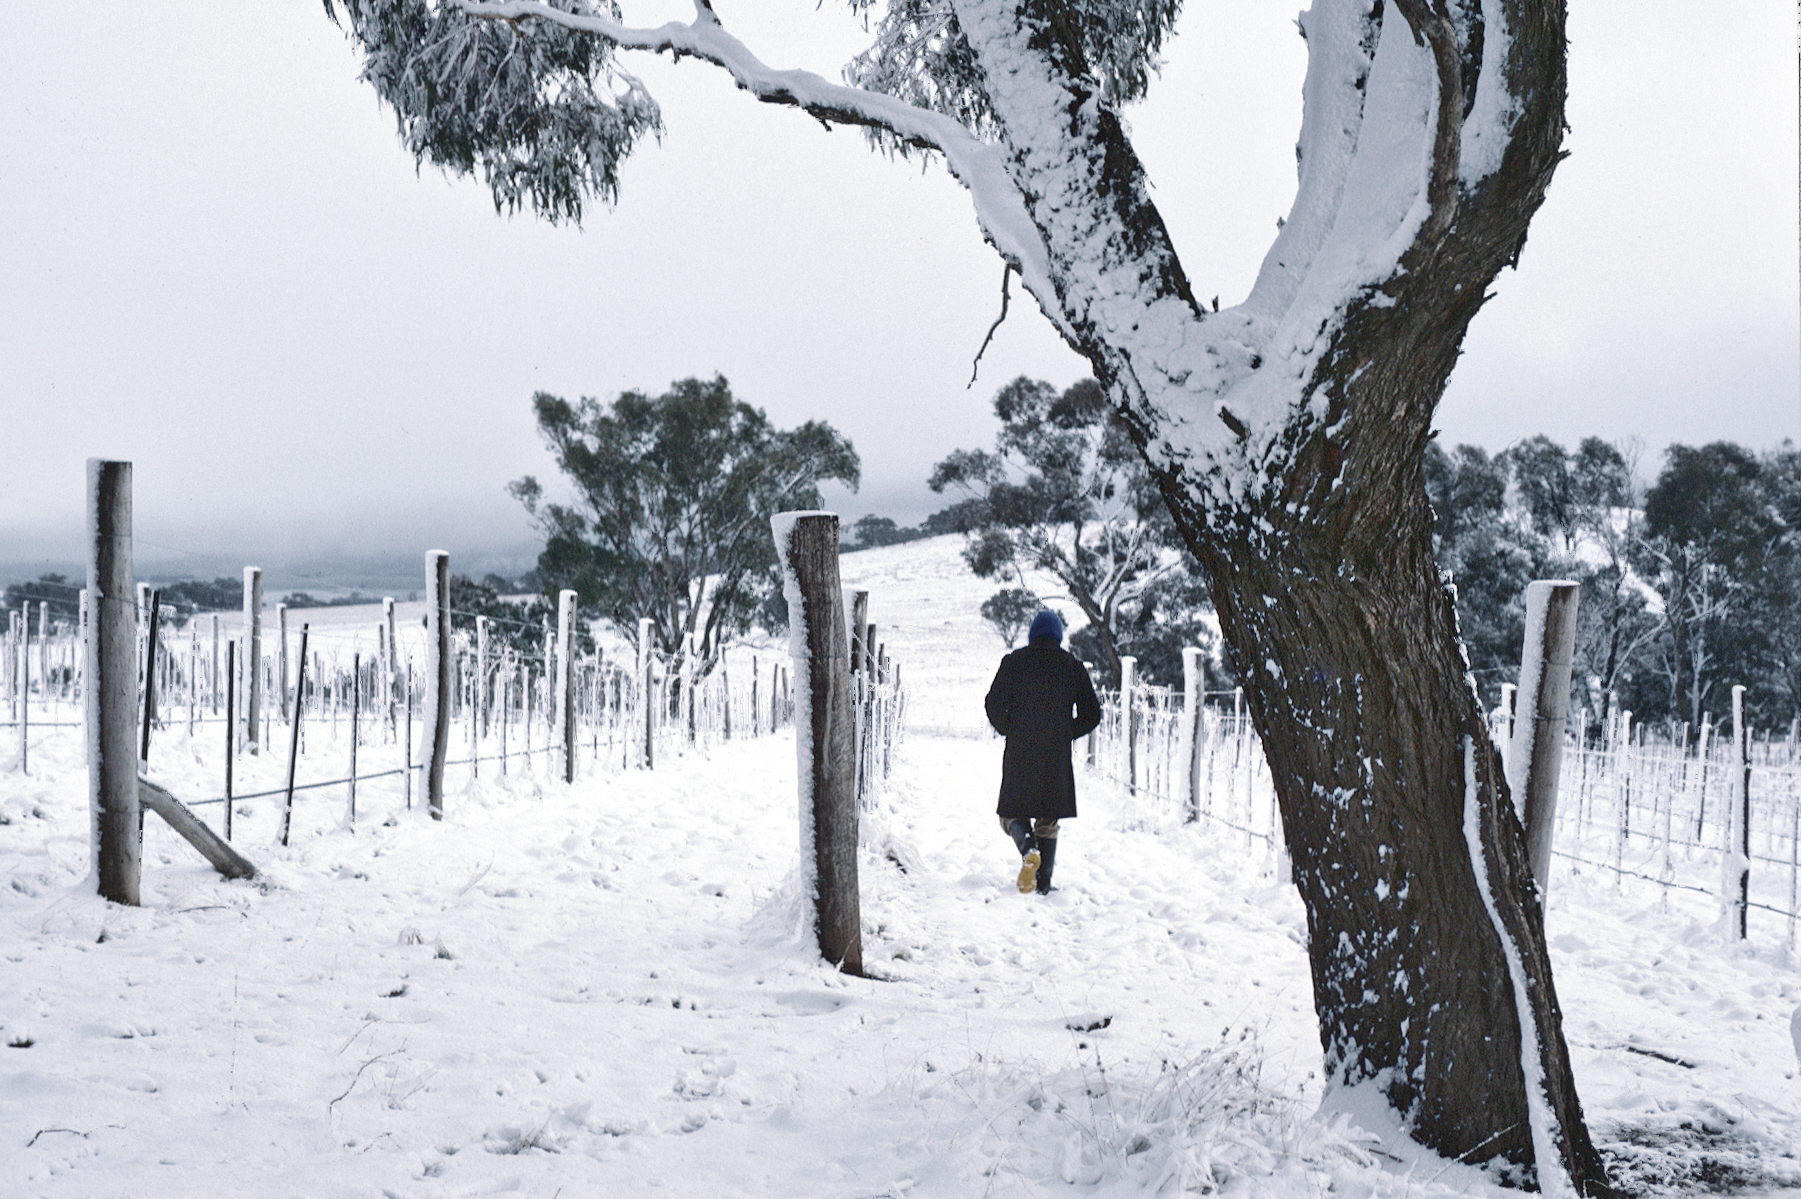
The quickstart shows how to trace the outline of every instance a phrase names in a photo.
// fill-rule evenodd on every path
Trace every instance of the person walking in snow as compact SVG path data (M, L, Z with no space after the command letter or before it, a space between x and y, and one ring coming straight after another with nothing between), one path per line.
M1090 733L1101 721L1101 708L1085 666L1062 647L1063 625L1056 613L1040 610L1030 626L1027 646L1004 656L984 701L987 718L996 731L1006 738L998 813L1001 824L1022 855L1017 887L1023 893L1051 891L1060 820L1077 816L1070 743Z

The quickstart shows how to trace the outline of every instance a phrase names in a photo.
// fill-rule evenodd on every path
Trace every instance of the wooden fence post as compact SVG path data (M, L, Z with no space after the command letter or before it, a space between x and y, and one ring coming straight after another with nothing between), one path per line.
M488 682L490 670L489 663L489 646L490 642L489 617L479 615L476 619L476 645L477 704L481 733L484 737L488 732L490 707Z
M1129 794L1136 795L1137 790L1136 773L1137 750L1136 739L1136 715L1133 697L1136 684L1137 658L1130 655L1120 657L1121 672L1120 697L1123 742L1125 749L1124 778Z
M1566 580L1537 580L1526 587L1526 634L1505 771L1516 809L1526 831L1530 865L1541 896L1547 892L1554 832L1557 796L1573 662L1580 584ZM1524 696L1524 712L1516 710Z
M49 685L50 675L50 638L49 605L48 601L40 601L38 629L40 662L39 677L45 705L47 709L50 699Z
M16 630L13 675L17 690L16 704L20 773L28 775L29 720L29 609L27 604L17 613L12 614L12 623Z
M864 674L867 658L867 648L866 628L868 621L869 593L866 589L853 592L849 631L851 636L850 657L850 670L852 674Z
M694 691L695 683L695 657L694 634L688 633L683 636L680 676L680 711L684 729L683 736L688 745L694 744L697 737L697 715Z
M246 652L242 664L246 678L244 697L246 716L245 750L254 756L259 753L261 737L259 725L261 694L261 651L262 573L259 567L248 566L244 568L244 588L243 597L245 624Z
M1202 726L1205 689L1205 673L1201 649L1190 646L1182 649L1184 690L1183 717L1179 747L1180 760L1184 763L1183 801L1185 822L1193 822L1199 819L1201 774L1199 767L1203 738Z
M235 721L228 716L223 722L226 734L225 746L224 799L225 807L223 825L225 838L229 841L232 835L233 817L233 772L235 753ZM235 659L236 643L234 639L227 644L227 664L226 681L228 714L235 703ZM216 636L218 625L215 617L213 628Z
M559 591L558 613L556 686L558 698L558 715L561 728L561 742L564 756L563 779L566 784L575 782L576 736L576 717L574 703L574 647L577 593L569 588Z
M655 693L653 682L652 628L654 623L648 616L639 619L636 671L640 703L642 766L646 769L654 769Z
M213 612L210 616L211 650L209 661L208 693L210 709L213 715L218 715L220 708L220 656L221 630L219 614Z
M423 734L430 742L427 775L427 801L432 820L443 820L443 776L448 753L452 664L450 632L448 551L432 550L426 552L426 575L427 623Z
M383 603L386 638L384 689L384 700L386 707L386 722L389 734L398 737L397 700L400 675L394 604L392 597L383 597Z
M139 902L140 858L140 813L137 786L136 704L137 634L132 559L131 462L87 460L88 578L91 609L86 655L89 790L93 865L100 895L109 901L136 906Z
M284 722L289 722L293 718L289 708L288 692L289 688L289 670L287 605L279 602L277 606L278 644L278 659L277 682L279 711Z
M804 672L804 683L797 688L796 734L802 869L816 902L817 935L821 954L847 973L862 975L857 858L858 832L854 772L853 721L848 641L838 564L838 516L828 512L787 512L772 517L772 528L784 575L784 593L789 607L790 649L797 676Z
M1727 836L1722 857L1725 864L1723 892L1739 939L1747 939L1750 859L1750 787L1751 769L1749 732L1744 711L1745 685L1733 685L1732 692L1733 739L1731 755L1731 793L1728 801Z

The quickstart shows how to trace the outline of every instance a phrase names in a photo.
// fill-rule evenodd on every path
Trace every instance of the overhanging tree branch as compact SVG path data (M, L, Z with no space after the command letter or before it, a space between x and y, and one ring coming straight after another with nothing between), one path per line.
M1051 277L1047 249L997 146L979 140L955 120L887 95L831 82L809 71L771 69L725 29L706 0L697 0L697 19L691 23L671 22L653 29L635 29L600 14L567 12L536 0L451 0L457 9L472 16L511 21L533 18L598 36L625 49L695 58L727 70L739 87L764 103L796 107L827 124L857 125L886 132L906 145L942 153L949 171L970 191L984 235L1007 262L1013 265L1055 326L1064 326Z

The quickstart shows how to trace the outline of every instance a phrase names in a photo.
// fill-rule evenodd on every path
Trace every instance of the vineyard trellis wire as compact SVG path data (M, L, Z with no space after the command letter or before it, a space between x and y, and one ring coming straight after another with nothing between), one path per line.
M425 767L419 700L425 655L424 632L417 621L371 620L309 628L308 660L283 692L281 670L292 641L265 623L259 681L265 694L279 699L260 705L260 753L246 753L241 736L232 754L239 771L259 766L264 778L242 791L228 788L186 801L192 809L224 806L228 790L233 803L287 794L290 787L266 785L284 739L270 735L299 719L298 753L314 769L290 788L295 793L339 787L353 806L356 784L404 776L406 806L413 806L416 777ZM596 651L572 656L575 675L573 734L578 774L620 773L686 753L706 754L726 741L770 735L792 724L793 702L785 652L739 645L713 671L701 676L683 655L653 651L646 670L625 654ZM451 766L506 775L516 769L550 778L561 771L554 663L545 651L506 648L482 655L473 629L452 634ZM220 614L203 614L159 638L150 659L147 621L140 623L138 711L143 713L146 680L154 687L149 763L178 748L224 780L225 721L246 722L245 686L235 688L235 714L223 710L229 693L220 647L246 643L241 633L221 635ZM37 637L15 609L0 642L0 727L18 730L13 770L28 771L30 739L85 728L80 622L47 622ZM884 786L902 737L906 700L897 665L871 654L869 668L855 678L858 797L865 803ZM366 770L345 750L352 737L363 748ZM297 698L291 684L305 678Z
M1739 896L1730 838L1744 835L1730 813L1746 801L1735 791L1741 772L1728 739L1704 737L1689 747L1653 739L1642 730L1585 747L1581 724L1566 737L1552 856L1575 870L1610 876L1618 887L1653 885L1667 908L1673 894L1707 896L1727 911ZM1208 692L1197 721L1190 713L1182 690L1135 684L1122 704L1120 691L1102 692L1103 720L1083 749L1092 772L1118 786L1126 797L1127 820L1148 827L1194 820L1209 822L1244 838L1247 847L1264 846L1272 869L1285 879L1288 867L1278 809L1266 759L1237 691ZM1750 876L1747 907L1784 919L1788 944L1795 945L1801 920L1801 752L1792 733L1785 739L1751 739L1749 752Z

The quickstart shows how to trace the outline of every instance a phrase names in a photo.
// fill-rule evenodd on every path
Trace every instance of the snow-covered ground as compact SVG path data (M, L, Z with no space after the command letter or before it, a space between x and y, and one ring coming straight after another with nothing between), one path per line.
M244 803L235 840L264 873L256 883L225 883L151 816L141 909L110 907L89 893L84 770L74 730L42 730L26 778L0 758L0 1195L367 1196L913 1196L1178 1194L1413 1196L1501 1194L1487 1177L1343 1120L1318 1118L1318 1057L1299 900L1240 838L1206 826L1154 827L1099 779L1079 777L1083 817L1067 825L1052 896L1017 895L1012 850L992 818L1001 747L978 731L980 697L1003 646L974 613L992 587L961 572L952 538L846 556L845 584L871 590L871 616L913 690L915 724L888 794L866 824L861 893L868 980L842 977L818 961L799 925L793 741L784 734L563 786L538 775L452 772L445 822L405 809L397 778L365 783L353 825L338 789L305 793L289 849L276 846L273 800ZM1742 946L1725 938L1710 914L1565 868L1553 880L1548 920L1567 1032L1591 1126L1634 1183L1680 1193L1801 1189L1801 1091L1788 1019L1801 1001L1801 973L1774 928ZM156 773L181 795L217 793L204 751L172 732L155 749Z

